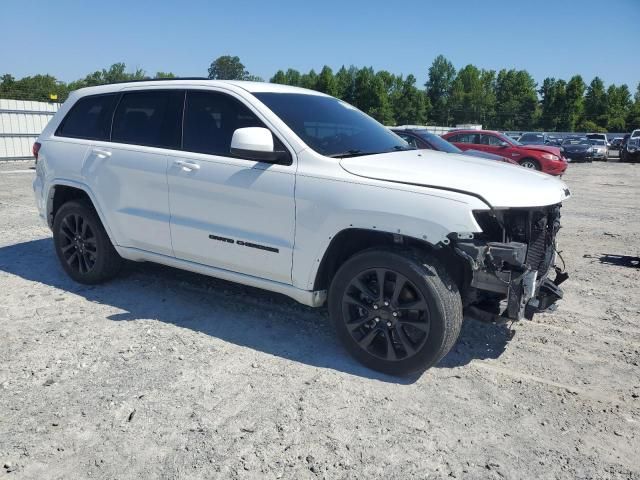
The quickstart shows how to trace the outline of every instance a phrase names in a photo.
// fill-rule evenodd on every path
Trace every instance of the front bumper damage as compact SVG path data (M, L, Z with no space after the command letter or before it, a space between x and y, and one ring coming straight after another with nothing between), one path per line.
M455 233L451 239L455 252L467 262L470 268L470 276L465 297L468 305L482 305L484 299L501 300L503 317L514 320L531 319L534 314L555 308L555 303L563 297L563 293L559 286L569 276L554 264L557 257L555 237L560 227L559 218L559 205L542 209L512 211L507 214L492 214L495 221L490 229L490 234L481 235L477 238L468 234L462 237ZM496 236L500 241L494 241ZM554 274L553 280L549 274Z

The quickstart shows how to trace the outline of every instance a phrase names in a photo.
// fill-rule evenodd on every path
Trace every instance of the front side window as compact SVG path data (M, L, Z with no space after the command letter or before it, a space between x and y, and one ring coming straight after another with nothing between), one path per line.
M148 90L150 91L125 93L122 98L115 112L111 140L120 143L176 149L180 149L182 108L184 100L184 91L176 90Z
M183 133L183 149L192 152L226 156L230 156L231 141L235 130L239 128L252 127L267 127L242 103L226 94L206 91L188 91L185 106ZM274 147L276 151L285 149L274 136Z
M501 146L504 141L500 138L493 135L483 134L481 136L481 144L491 146Z
M108 140L109 136L113 111L118 94L107 94L84 97L77 101L62 122L56 132L56 136L95 140Z
M336 98L320 95L289 93L262 92L253 94L271 110L312 149L322 155L332 157L345 157L413 149L410 145L379 123L356 108Z

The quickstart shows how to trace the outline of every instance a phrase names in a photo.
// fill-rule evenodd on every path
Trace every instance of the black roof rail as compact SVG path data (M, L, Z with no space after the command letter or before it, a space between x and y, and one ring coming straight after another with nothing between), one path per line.
M191 80L213 80L206 77L173 77L171 78L156 78L142 79L126 80L106 83L101 85L111 85L127 83L149 82L160 81L168 81Z

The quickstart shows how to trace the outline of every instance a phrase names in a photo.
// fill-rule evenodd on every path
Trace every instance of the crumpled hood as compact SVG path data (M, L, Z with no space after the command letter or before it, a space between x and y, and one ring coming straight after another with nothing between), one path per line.
M523 145L518 147L523 149L530 150L547 152L553 154L557 156L561 156L561 153L559 147L550 146L544 145Z
M412 150L406 151L340 159L341 168L354 175L379 180L416 185L465 193L481 198L492 207L533 207L550 205L558 203L569 197L569 191L565 183L552 176L518 166L496 161L489 161L464 155L452 154L428 150Z

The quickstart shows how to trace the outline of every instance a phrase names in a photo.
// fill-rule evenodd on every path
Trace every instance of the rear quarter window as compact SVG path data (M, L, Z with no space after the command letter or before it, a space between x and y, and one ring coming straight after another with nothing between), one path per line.
M117 98L117 94L106 94L84 97L77 101L63 120L55 133L55 136L95 140L109 140L111 123L113 112Z

